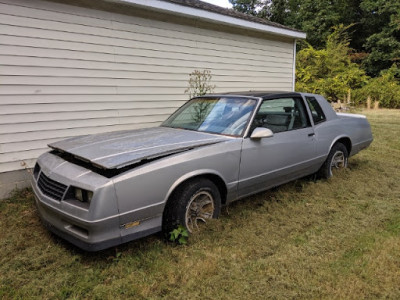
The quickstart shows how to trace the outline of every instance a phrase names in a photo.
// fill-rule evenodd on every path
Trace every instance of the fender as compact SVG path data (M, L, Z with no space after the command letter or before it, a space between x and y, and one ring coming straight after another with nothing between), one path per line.
M338 143L336 142L343 138L345 138L349 140L350 140L350 145L352 148L352 143L351 138L347 135L343 135L345 134L341 135L340 135L334 139L329 148L329 150L326 156L330 154L329 153L335 143ZM350 155L350 150L348 154Z
M224 183L228 190L229 190L226 181L220 173L214 170L210 169L199 169L201 170L196 170L185 174L180 177L172 184L167 193L165 198L164 199L164 204L165 204L171 195L174 190L181 184L186 181L192 178L203 175L214 175L219 177Z

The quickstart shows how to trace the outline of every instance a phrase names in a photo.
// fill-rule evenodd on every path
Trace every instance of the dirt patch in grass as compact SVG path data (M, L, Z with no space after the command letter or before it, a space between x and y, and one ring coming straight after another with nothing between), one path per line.
M31 190L25 190L0 203L0 299L25 298L61 299L76 298L105 299L120 299L130 297L137 299L260 299L271 298L278 299L299 298L303 299L326 298L344 299L381 298L400 299L400 111L391 110L365 111L372 125L375 140L371 147L349 160L349 167L331 179L315 181L311 178L303 179L237 202L223 210L221 218L211 223L204 232L190 238L187 246L172 246L156 235L97 253L86 253L49 233L41 224L34 205Z

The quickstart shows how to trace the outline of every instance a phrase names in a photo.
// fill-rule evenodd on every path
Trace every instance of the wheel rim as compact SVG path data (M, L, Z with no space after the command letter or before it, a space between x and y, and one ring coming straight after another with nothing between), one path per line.
M192 196L187 207L186 212L185 220L188 231L192 233L195 230L199 229L199 222L206 223L208 219L212 219L214 212L214 203L213 196L209 192L205 191L201 191Z
M336 151L332 158L331 162L330 171L331 176L332 174L332 173L334 169L338 169L345 168L347 163L346 157L342 151Z

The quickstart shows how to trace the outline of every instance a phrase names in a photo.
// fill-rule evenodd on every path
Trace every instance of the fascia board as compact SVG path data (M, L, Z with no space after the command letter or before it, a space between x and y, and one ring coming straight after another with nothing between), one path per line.
M196 8L190 7L168 2L156 0L108 0L111 2L117 2L136 5L146 7L152 9L164 11L171 13L183 15L207 20L216 23L222 23L227 25L245 28L264 32L281 36L294 38L297 39L305 39L306 35L305 33L277 27L241 19Z

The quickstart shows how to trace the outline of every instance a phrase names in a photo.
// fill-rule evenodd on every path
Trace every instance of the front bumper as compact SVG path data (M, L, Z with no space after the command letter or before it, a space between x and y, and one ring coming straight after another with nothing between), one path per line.
M40 216L44 223L52 232L80 248L89 251L96 251L104 249L143 237L161 231L163 203L156 206L137 206L127 205L127 201L132 201L130 190L125 196L125 206L119 207L114 180L107 178L78 165L66 161L51 153L46 153L39 157L32 176L32 188L34 192L36 205ZM77 201L71 192L71 188L80 188L94 193L90 203Z
M32 186L35 196L36 205L40 216L45 226L52 232L80 248L89 251L97 251L117 245L122 242L119 225L119 217L118 215L103 219L95 220L90 220L72 215L68 213L68 203L60 203L64 201L54 200L46 196L39 190L35 181L33 181ZM88 216L91 213L87 212Z
M50 153L46 153L39 157L39 158L34 170L31 183L35 196L36 205L40 216L44 223L51 231L80 248L90 251L97 251L121 243L121 238L119 216L117 202L114 187L111 181L80 166L67 162L61 158ZM77 187L94 192L93 198L90 204L81 202L72 198L68 192L71 187Z

